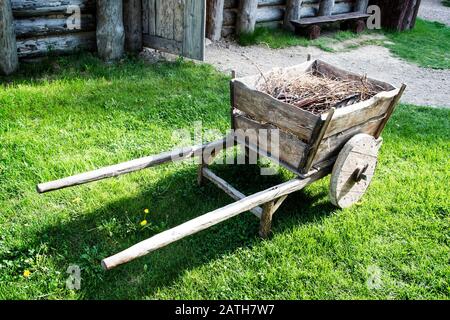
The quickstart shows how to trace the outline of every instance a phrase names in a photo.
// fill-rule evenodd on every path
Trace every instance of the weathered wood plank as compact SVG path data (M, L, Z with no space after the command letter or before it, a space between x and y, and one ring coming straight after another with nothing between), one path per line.
M285 163L294 169L298 168L300 164L304 159L307 145L294 135L278 129L278 141L279 139L278 148L280 150L272 150L272 130L277 130L278 128L269 124L262 124L243 115L234 115L234 116L235 129L248 130L255 130L254 144L252 150L258 148L258 154L265 156L268 154L277 157L280 161ZM258 134L261 129L266 130L267 134L267 139L260 140ZM237 136L238 143L245 144L244 137ZM253 132L247 131L248 135Z
M367 19L370 15L357 12L353 12L351 13L347 13L329 16L323 16L304 18L293 22L295 25L304 26L316 24L327 24L337 22L339 22L353 20Z
M156 35L163 38L171 40L174 39L174 0L156 0L156 17L155 15L156 21Z
M148 5L149 25L149 35L156 35L156 23L157 19L156 14L156 1L158 0L148 0Z
M32 58L46 55L50 53L61 54L65 54L72 53L78 50L83 50L94 51L96 48L96 37L95 32L88 32L84 33L76 33L59 36L53 36L41 38L33 38L19 39L17 42L17 50L19 58Z
M174 54L178 54L180 55L182 54L183 46L182 42L181 42L174 40L167 39L155 36L145 35L143 35L143 42L144 46L155 49Z
M175 0L174 9L174 40L181 42L183 41L184 37L184 12L185 8L184 5L184 1L180 0Z
M258 120L270 123L280 128L297 135L301 140L308 141L310 140L312 132L320 118L311 113L298 108L292 105L284 103L263 92L251 89L237 79L233 81L234 91L234 100L236 108L254 117Z
M0 74L8 75L16 71L18 67L18 63L17 46L15 33L13 19L11 4L9 0L7 1L3 1L0 5Z
M149 0L142 0L142 25L143 29L142 30L143 34L149 34Z
M383 92L368 100L343 108L338 109L325 135L325 138L346 130L349 128L359 125L370 119L376 118L386 113L392 101L398 93L398 90L394 90L389 92Z
M206 10L205 1L191 0L185 0L184 25L183 56L193 59L204 60L205 50L205 16Z
M263 204L299 190L319 179L329 174L329 167L305 179L295 179L268 189L247 197L222 208L217 209L157 235L141 242L115 255L102 260L102 265L104 269L109 270L120 265L131 261L176 241L203 230Z
M377 129L384 120L387 115L382 115L376 118L371 119L363 123L350 128L327 138L322 141L318 149L318 151L313 162L314 165L322 162L333 157L337 156L342 148L351 138L357 134L363 133L371 135L375 135Z

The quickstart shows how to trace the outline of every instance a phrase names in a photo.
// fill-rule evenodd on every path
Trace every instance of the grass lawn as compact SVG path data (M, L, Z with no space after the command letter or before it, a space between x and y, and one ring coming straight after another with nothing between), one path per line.
M448 7L450 7L450 0L442 0L442 4Z
M450 110L401 105L385 131L379 167L371 187L361 203L346 211L331 207L327 197L328 178L290 196L275 217L273 238L263 241L257 237L258 222L253 215L246 213L112 271L104 272L100 266L100 260L168 228L231 202L225 194L210 184L198 189L196 185L196 165L191 163L173 164L139 172L118 178L43 195L35 193L35 184L170 149L174 143L171 138L173 128L191 128L193 121L202 120L205 128L227 129L229 121L229 80L208 66L182 62L168 64L147 65L139 61L127 60L117 66L106 66L91 56L84 55L41 64L34 70L29 67L0 86L0 299L274 299L450 299L450 203L448 195L450 131ZM258 176L258 166L215 166L216 172L248 194L291 178L285 171L276 176ZM82 268L81 291L66 290L67 267L75 263ZM145 227L139 226L144 217L151 222ZM30 270L30 277L24 277L24 270ZM147 217L143 212L145 208L151 209Z
M394 32L384 31L383 33L387 38L388 42L381 40L375 40L363 41L360 45L369 44L374 44L383 45L389 48L393 53L401 58L424 67L440 69L450 69L450 28L443 24L437 22L433 22L417 19L416 25L414 29L406 32ZM315 40L310 41L303 37L296 36L295 34L281 29L277 29L257 28L254 34L241 36L239 42L243 45L262 44L266 44L271 48L281 48L298 45L303 46L316 46L326 51L331 52L333 51L332 45L345 40L354 39L359 36L349 31L338 31L334 35L321 37ZM377 33L379 31L368 31L364 34Z

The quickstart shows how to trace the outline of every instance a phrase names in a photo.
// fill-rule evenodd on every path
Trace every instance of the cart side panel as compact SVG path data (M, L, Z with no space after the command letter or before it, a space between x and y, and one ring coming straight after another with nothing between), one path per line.
M314 165L337 155L346 142L352 138L355 134L363 133L375 136L379 128L386 120L386 118L390 116L388 112L393 104L398 93L398 89L388 92L383 92L371 99L355 105L337 110L326 131L323 139L320 144L316 155L313 162Z
M233 81L234 108L242 111L261 122L272 124L281 129L294 134L300 139L306 142L310 141L313 130L320 119L320 117L291 105L282 102L263 92L251 89L241 82L237 80Z
M365 123L361 124L339 133L324 139L319 146L318 151L315 157L313 166L317 165L317 164L337 156L345 144L354 136L358 134L363 133L368 134L373 136L385 118L383 117L369 120Z
M350 128L360 125L372 119L382 116L386 114L393 100L398 93L398 90L394 90L389 92L383 92L374 97L373 98L354 105L336 110L336 111L325 134L324 138L332 136Z
M288 166L292 171L296 171L305 156L305 151L308 146L295 136L295 135L279 130L279 152L278 156L280 161ZM251 145L247 142L243 141L238 141L241 145L246 145L251 149L259 152L260 154L267 153L271 154L272 159L277 155L271 147L271 129L278 129L277 127L267 124L263 124L254 120L250 119L244 115L234 115L234 122L237 129L247 130L252 129L256 130L263 129L268 130L268 137L267 141L257 139L257 146ZM259 150L255 149L259 146Z

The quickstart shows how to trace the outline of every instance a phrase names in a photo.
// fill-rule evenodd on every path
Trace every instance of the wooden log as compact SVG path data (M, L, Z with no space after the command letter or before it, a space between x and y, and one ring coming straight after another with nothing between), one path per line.
M239 34L251 33L254 32L257 16L258 0L241 0L239 7L238 19L236 28L236 32Z
M320 1L319 12L319 16L328 16L332 14L333 12L334 7L335 3L335 0L322 0Z
M301 12L302 4L303 0L288 0L286 5L286 9L284 17L283 26L286 30L294 31L294 27L291 23L292 20L299 20L301 17Z
M124 47L125 37L123 21L123 7L122 0L113 1L103 0L97 0L97 48L99 56L105 61L109 62L121 58L124 53Z
M78 6L83 13L95 13L95 0L57 0L59 1L51 0L12 0L12 5L13 13L14 17L27 17L38 16L67 14L68 8L72 6Z
M85 33L76 33L59 36L55 36L40 38L33 38L19 39L17 42L17 50L19 58L32 58L51 54L65 54L72 53L79 50L85 50L94 51L96 47L95 32L87 32Z
M410 29L414 27L421 0L406 0L402 1L380 0L372 0L371 4L379 6L381 10L381 23L383 28L385 28L397 31L401 31Z
M216 41L220 40L224 19L224 0L207 0L207 8L206 31L206 36L212 41Z
M202 168L202 175L215 185L226 193L232 198L237 201L242 199L246 197L245 195L236 189L230 184L223 179L214 174L212 171L207 168L203 167L205 168ZM261 218L263 211L264 210L260 207L255 207L255 208L248 210L253 213L256 217Z
M16 71L18 67L18 60L16 38L15 34L12 10L10 0L3 0L0 4L0 73L4 75L9 75Z
M141 52L143 47L142 38L143 29L142 20L142 0L123 0L123 18L125 37L125 51L133 53L137 53Z
M367 11L369 0L357 0L355 4L355 7L354 11L357 12L363 13L367 13Z
M219 150L225 146L227 137L208 144L183 148L168 152L165 152L158 155L150 156L99 169L85 173L50 182L39 184L37 188L38 193L43 193L88 183L133 172L169 162L185 160L186 159L201 155L204 149L215 149Z
M269 22L276 21L282 21L285 13L285 11L284 7L280 6L271 6L269 7L262 7L257 9L256 12L256 22L259 23Z
M215 210L189 221L169 230L163 232L139 243L115 255L102 260L102 265L104 269L109 270L123 264L148 254L153 251L166 246L169 244L210 227L270 201L277 199L286 195L302 189L313 182L329 174L331 168L326 168L305 179L294 179L276 186L247 197L224 207Z
M18 38L33 37L60 34L64 34L76 32L84 32L95 31L96 27L95 21L95 17L89 14L87 15L81 15L81 24L79 29L69 29L67 23L67 18L45 18L39 17L24 19L17 19L14 21L15 25L16 35Z

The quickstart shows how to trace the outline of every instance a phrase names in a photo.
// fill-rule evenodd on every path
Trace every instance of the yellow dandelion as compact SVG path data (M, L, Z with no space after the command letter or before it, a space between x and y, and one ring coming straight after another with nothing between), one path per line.
M147 214L149 213L149 209L144 209L144 213Z
M143 228L146 224L147 226L148 221L147 223L147 220L144 220L140 222L140 224Z
M28 278L31 274L30 270L26 270L23 272L23 276L26 278Z

